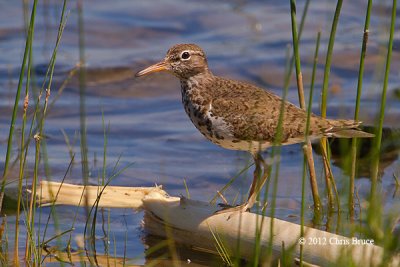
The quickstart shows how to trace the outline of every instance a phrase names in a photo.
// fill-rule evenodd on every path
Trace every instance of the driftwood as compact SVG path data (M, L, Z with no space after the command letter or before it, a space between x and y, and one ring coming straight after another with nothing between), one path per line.
M260 261L267 261L266 253L271 245L274 258L279 257L283 249L293 248L295 259L300 257L300 244L304 240L302 247L303 260L311 264L324 265L337 262L341 259L352 259L357 266L378 266L382 261L384 249L373 244L354 244L362 242L371 242L371 240L362 240L349 238L308 227L304 227L304 239L300 239L300 225L247 212L243 213L228 212L216 214L217 208L206 203L177 197L171 197L159 187L141 188L118 187L110 186L105 187L91 186L83 186L50 182L42 182L38 195L42 205L54 203L64 205L94 205L99 198L98 207L121 207L145 210L144 227L147 233L166 237L172 237L178 242L204 250L216 252L216 239L220 242L229 254L239 256L244 259L252 259L254 255L257 232L260 232ZM400 256L391 259L390 266L400 266ZM271 222L273 227L271 232Z

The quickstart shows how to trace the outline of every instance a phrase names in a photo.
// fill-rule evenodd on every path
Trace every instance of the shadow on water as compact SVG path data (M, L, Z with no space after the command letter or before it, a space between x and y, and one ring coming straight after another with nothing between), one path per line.
M383 128L382 139L382 146L379 157L379 177L383 176L385 168L391 165L398 160L400 152L400 129L390 128ZM371 167L374 156L373 153L374 138L365 138L363 139L358 139L357 145L358 157L356 173L356 178L367 178L371 177ZM345 175L349 176L351 170L349 164L350 160L349 156L351 151L351 139L331 139L330 143L331 155L331 159L333 164L343 170ZM367 132L373 133L375 132L375 128L371 126L363 126L361 129ZM313 145L314 151L320 154L320 145Z

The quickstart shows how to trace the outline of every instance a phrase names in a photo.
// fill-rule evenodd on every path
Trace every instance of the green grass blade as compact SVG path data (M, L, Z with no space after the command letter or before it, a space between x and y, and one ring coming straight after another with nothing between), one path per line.
M363 38L360 58L358 79L357 90L356 102L354 116L354 120L357 121L359 120L359 116L360 102L362 91L363 78L366 52L368 39L370 21L370 17L372 6L372 0L369 0L368 3L364 28ZM354 183L356 172L357 145L357 139L353 137L351 145L351 168L349 186L349 210L351 221L354 217L354 192L355 190Z
M31 18L28 31L28 35L25 43L25 47L24 54L21 66L18 85L10 124L10 127L7 144L7 150L6 155L3 172L3 179L1 187L0 198L0 211L1 209L7 177L12 148L13 138L16 121L21 91L22 89L25 72L26 64L28 59L30 48L32 44L34 34L34 30L35 20L36 14L37 0L34 0L31 14Z
M377 124L378 124L375 135L373 151L374 151L373 156L374 157L371 170L372 173L371 178L371 186L369 204L370 204L367 217L368 224L374 233L377 233L379 239L384 239L385 237L380 235L381 230L380 230L382 218L380 215L382 213L381 198L377 193L377 187L379 167L380 152L381 148L383 123L384 121L386 103L386 99L390 68L392 58L392 54L394 35L396 16L397 0L393 0L391 19L390 33L389 37L385 69L384 79L381 97L380 111Z
M283 89L286 90L288 89L290 84L292 72L293 72L293 68L295 59L294 54L290 60L289 67L287 73L287 74L285 77ZM302 32L304 28L305 20L307 16L310 0L307 0L302 14L300 25L298 33L298 40L302 39L301 38Z
M305 104L304 92L303 85L301 68L299 50L299 39L297 31L296 12L296 0L290 0L291 12L292 39L296 71L296 77L300 107L305 110L306 109ZM304 152L307 158L307 162L309 167L310 177L310 181L314 203L314 208L317 215L321 209L321 203L319 195L314 165L314 159L313 159L311 143L307 141L307 148Z
M322 117L326 117L327 98L329 82L330 71L332 59L333 50L336 32L338 22L343 1L344 0L338 0L337 3L333 21L331 29L326 58L324 74L323 83L322 93L321 108L321 115Z

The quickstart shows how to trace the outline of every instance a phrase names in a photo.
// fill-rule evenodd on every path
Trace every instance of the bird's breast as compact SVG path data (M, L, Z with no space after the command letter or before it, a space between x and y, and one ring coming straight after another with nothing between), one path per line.
M185 111L196 128L210 141L224 148L234 150L257 151L261 148L259 142L240 140L234 137L233 126L228 123L223 117L214 113L213 104L213 99L206 95L202 94L194 88L188 88L186 84L182 84L182 101ZM262 144L263 149L265 145L269 146L269 144Z
M200 132L208 138L217 139L221 140L227 137L231 134L229 130L229 125L220 117L216 117L212 112L212 101L208 101L207 98L202 97L202 96L190 91L186 91L186 92L182 94L182 100L185 111L189 117L192 122Z

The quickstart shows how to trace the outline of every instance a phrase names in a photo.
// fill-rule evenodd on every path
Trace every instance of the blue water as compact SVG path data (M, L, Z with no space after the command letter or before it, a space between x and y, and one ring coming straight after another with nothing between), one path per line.
M288 52L291 48L291 27L288 1L132 1L124 0L113 2L98 0L83 3L84 56L87 69L85 103L90 181L95 183L102 172L102 161L104 145L103 113L105 123L111 127L107 135L107 173L111 173L117 161L122 166L133 165L112 181L112 185L137 186L150 186L161 183L171 195L186 195L183 179L186 181L192 198L207 201L234 176L251 161L246 153L226 150L209 143L193 126L181 107L179 81L167 74L157 74L137 80L132 77L135 72L163 58L168 48L175 43L198 43L207 53L210 67L215 74L248 81L281 95ZM364 19L365 1L345 1L337 31L330 81L328 117L337 118L352 118L356 93L358 66ZM66 133L76 156L72 171L67 175L66 183L82 183L81 174L79 139L80 123L78 78L74 75L54 105L49 109L45 127L47 147L52 180L60 181L66 172L70 159L69 150L62 132ZM0 160L4 161L9 125L25 43L22 3L1 1L0 6ZM374 126L379 109L386 46L388 38L390 3L376 3L372 14L360 118L367 125ZM321 45L313 107L318 114L325 56L335 4L331 1L311 2L300 45L304 83L308 95L317 29L322 31ZM278 180L277 217L298 222L301 194L302 153L300 144L282 148L281 167ZM36 21L34 48L35 83L40 86L54 45L61 8L59 1L40 1ZM78 21L77 3L71 0L68 4L68 19L58 53L51 99L55 98L62 82L79 62ZM129 246L127 256L143 263L145 246L141 241L143 234L140 229L141 213L136 214L129 210L111 210L111 220L126 225L126 231L113 230L116 237L117 256L123 256L123 246ZM385 126L392 129L399 128L400 100L394 93L400 86L400 27L396 27L391 73L389 79ZM398 141L393 156L385 166L381 181L386 213L398 208L399 194L395 192L393 176L400 173ZM231 201L237 194L244 200L251 182L252 168L225 193ZM61 227L68 228L76 208L62 207L58 211L62 216ZM370 184L367 176L355 181L361 198L365 200ZM339 189L347 190L347 177L339 167L333 166ZM322 159L315 153L316 168L321 192L323 192ZM298 104L294 77L287 98ZM79 221L73 235L83 234L82 221ZM27 163L30 174L33 166L33 148ZM298 21L305 2L298 1ZM307 205L312 205L311 192L307 189ZM33 111L34 93L30 93L30 111ZM9 224L13 226L13 215L8 217ZM130 236L125 244L125 233ZM50 211L44 208L44 215ZM78 210L82 217L84 210ZM20 119L16 127L20 129ZM312 209L308 210L311 219Z

